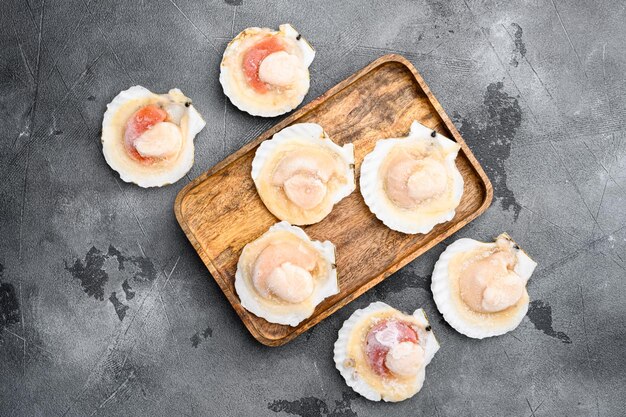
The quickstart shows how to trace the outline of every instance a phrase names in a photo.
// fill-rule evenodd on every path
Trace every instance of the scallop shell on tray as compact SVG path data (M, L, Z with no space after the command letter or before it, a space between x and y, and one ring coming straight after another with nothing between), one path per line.
M322 242L311 240L307 234L300 228L283 221L274 225L264 234L244 247L239 259L235 276L235 288L243 307L252 313L272 323L295 326L312 315L316 306L326 298L339 292L339 288L335 263L335 246L329 241ZM287 262L306 269L309 275L296 268L301 274L272 274L277 269L281 269ZM262 267L269 272L268 284L255 280ZM290 283L290 279L297 279L303 276L305 281ZM308 291L302 294L302 286L309 286ZM308 256L311 260L309 266L304 265L310 261L304 261ZM260 265L260 262L268 262L268 266ZM293 250L293 255L287 252Z
M365 156L360 171L360 189L364 199L371 212L389 228L408 234L427 233L436 225L451 220L462 197L464 181L455 163L460 146L453 141L415 121L411 125L408 137L377 140L374 150ZM416 202L409 199L410 207L401 206L391 197L388 179L391 175L387 173L400 165L393 163L393 158L402 158L409 154L415 161L407 161L415 166L422 165L429 169L418 168L407 181L414 177L414 191L430 196ZM423 187L431 182L431 172L441 179L438 194L434 194L433 190ZM405 183L397 193L410 194Z
M285 128L275 134L272 138L261 143L256 152L252 164L251 175L260 197L269 211L281 220L297 225L306 225L319 222L330 213L334 205L354 191L355 187L354 170L354 144L338 145L332 141L320 125L313 123L300 123Z

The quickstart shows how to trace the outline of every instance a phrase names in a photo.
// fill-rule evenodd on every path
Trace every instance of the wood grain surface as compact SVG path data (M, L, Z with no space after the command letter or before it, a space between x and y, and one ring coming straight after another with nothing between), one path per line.
M401 56L392 54L381 57L282 121L190 183L178 195L175 202L176 217L187 236L247 328L258 341L269 346L279 346L301 334L473 220L489 206L493 193L489 180L447 115L410 62ZM437 226L427 235L407 235L389 229L368 210L358 189L335 206L332 212L322 222L303 228L310 237L317 240L329 240L335 244L337 251L337 265L340 293L327 299L317 307L313 315L296 327L273 324L248 312L241 306L234 288L234 279L238 258L243 246L261 235L278 220L265 207L257 193L250 174L252 160L258 145L281 129L294 123L313 122L320 124L337 144L355 143L357 185L362 160L373 148L378 139L406 135L413 119L456 141L461 147L456 163L465 181L463 197L452 221Z

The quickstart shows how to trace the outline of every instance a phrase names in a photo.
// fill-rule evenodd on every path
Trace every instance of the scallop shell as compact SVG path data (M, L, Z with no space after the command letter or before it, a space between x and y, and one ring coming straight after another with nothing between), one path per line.
M309 67L315 56L315 51L309 43L289 24L281 24L277 32L267 28L252 27L240 32L228 45L224 53L220 68L220 75L219 79L225 94L237 108L254 116L273 117L286 113L294 109L303 101L310 87L310 78L308 70L298 86L300 93L293 101L289 102L279 100L272 102L266 97L251 90L247 85L243 87L246 94L242 93L238 85L235 73L239 68L235 70L228 65L229 60L240 62L235 58L241 51L242 46L250 37L263 36L270 34L280 34L289 42L296 46L300 53L305 68Z
M356 188L354 176L354 144L347 144L340 146L333 142L320 125L313 123L301 123L289 126L276 133L272 138L261 143L256 152L252 164L251 176L259 191L259 181L263 167L268 163L282 145L293 140L303 140L328 149L341 157L345 164L346 169L344 174L348 181L334 191L331 200L331 204L316 216L305 222L298 221L298 219L285 217L279 212L279 208L274 206L260 191L259 194L269 211L281 220L285 220L293 224L301 225L317 223L327 216L332 210L333 206L353 192Z
M393 398L379 392L357 373L355 367L347 365L349 358L348 348L353 330L365 320L369 320L382 312L393 312L402 314L397 310L383 302L374 302L365 308L356 310L344 323L338 334L338 338L334 345L334 360L336 367L348 385L356 392L369 400L376 401L399 402L411 397L421 390L425 379L425 367L429 364L440 347L432 331L427 332L420 329L418 336L420 340L425 340L423 347L425 354L424 366L413 382L412 393L406 398ZM424 329L430 324L423 309L416 309L412 316Z
M456 208L460 202L463 192L464 181L455 163L455 159L460 148L457 143L437 133L434 138L437 144L446 152L445 165L453 179L452 204L454 208L437 216L424 215L411 219L406 218L404 214L409 212L395 206L387 197L383 188L382 180L379 175L380 168L386 157L395 145L402 144L408 141L433 140L432 134L434 131L415 121L411 125L409 136L402 138L381 139L377 142L373 151L366 155L361 166L360 175L360 190L366 204L372 213L388 227L406 234L429 233L435 225L449 221L454 217Z
M472 338L480 339L504 334L517 328L527 313L529 304L527 291L523 304L504 320L498 323L483 322L479 323L473 322L465 317L463 309L459 307L459 302L453 299L448 266L455 255L477 249L483 248L488 250L494 246L496 242L486 243L467 238L462 238L449 245L436 262L432 276L431 288L436 306L447 322L458 332ZM517 247L516 251L517 261L514 271L523 278L529 279L537 265L525 252ZM507 233L500 235L513 242ZM498 313L493 313L489 316L495 317Z
M248 282L244 275L245 265L245 259L244 255L246 248L242 249L242 254L239 259L235 276L235 289L244 308L259 317L263 318L269 322L292 326L296 326L301 322L312 315L316 306L326 298L339 293L339 288L335 263L335 246L329 241L322 242L311 240L309 236L300 228L283 221L271 226L268 231L259 238L263 238L277 231L285 231L291 233L317 250L321 257L326 261L330 267L327 271L327 277L317 285L308 301L298 304L273 304L262 298Z
M121 179L126 182L131 182L143 187L158 187L174 183L184 176L192 167L194 160L194 137L205 127L205 122L192 104L185 108L185 112L182 116L180 126L183 131L183 145L175 162L166 166L146 166L139 164L128 156L124 148L123 139L124 126L129 117L139 108L148 104L167 102L174 102L182 104L190 102L189 98L185 97L179 89L172 89L166 94L156 94L145 88L137 85L121 92L107 106L102 125L102 137L103 153L106 161L110 167L119 173Z

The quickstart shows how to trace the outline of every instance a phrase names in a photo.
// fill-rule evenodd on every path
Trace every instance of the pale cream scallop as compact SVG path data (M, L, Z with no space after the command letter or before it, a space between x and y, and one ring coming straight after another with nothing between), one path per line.
M436 225L452 219L461 200L464 184L463 179L454 162L461 146L450 140L414 120L407 137L378 140L373 151L366 155L361 166L360 187L364 200L371 212L389 228L408 234L427 233Z
M335 264L335 249L331 242L312 241L302 229L290 225L286 222L280 222L271 227L267 232L244 247L239 259L235 276L235 288L243 307L252 313L273 323L295 326L312 314L316 306L325 298L339 292Z
M462 300L474 311L485 313L491 313L501 311L515 304L523 295L527 280L521 277L513 271L516 260L509 247L496 252L469 265L459 280L460 295Z
M282 185L286 195L290 201L302 209L309 210L314 208L322 202L328 191L326 186L322 180L310 174L296 174L293 176L288 178Z
M276 241L267 245L258 255L254 262L252 273L252 280L255 288L263 297L270 297L271 293L270 288L273 286L269 283L269 279L275 271L287 263L293 266L298 267L305 271L309 271L315 269L318 254L313 248L289 241Z
M421 390L425 380L425 368L432 360L439 347L424 311L419 309L409 316L382 302L374 302L365 308L357 310L344 322L334 346L334 363L347 384L357 393L372 401L382 400L392 402L402 401L412 397ZM365 342L370 329L382 320L395 320L409 325L417 335L418 343L408 342L398 342L397 333L387 328L375 335L376 340L382 345L390 347L383 362L392 375L383 377L373 371L367 361Z
M401 342L390 349L385 359L385 365L394 374L407 377L416 376L424 364L425 358L425 352L423 348L417 344L409 342Z
M272 184L279 185L298 173L306 173L313 177L319 178L322 182L327 182L334 173L345 169L343 161L338 158L332 158L332 154L324 153L324 149L318 148L309 153L293 152L283 155L272 174ZM297 135L293 134L293 138L298 139ZM317 148L314 144L311 148ZM298 127L302 125L293 125L296 126Z
M528 310L529 298L526 288L527 282L537 265L512 240L508 235L502 234L493 243L485 243L466 238L458 240L446 248L435 265L431 287L436 305L446 321L459 332L474 338L482 338L503 334L516 328L522 320Z
M138 137L135 141L135 147L139 154L145 157L151 157L162 158L174 156L181 150L183 138L181 130L178 126L170 122L162 122L158 123Z
M336 172L340 172L344 169L341 165L341 161L324 155L306 154L293 153L286 156L281 160L272 175L271 180L272 184L282 188L288 200L295 205L305 210L310 210L321 204L328 191L327 183L331 176Z
M497 281L487 285L483 292L483 299L481 305L482 311L490 313L502 311L512 306L522 298L525 290L526 280L514 272L510 271L505 275L501 276Z
M290 111L297 107L303 100L310 87L310 77L308 69L315 56L315 51L307 41L289 24L282 24L277 32L268 28L250 27L239 33L228 45L224 52L220 67L220 82L226 95L235 106L252 115L266 117L274 117ZM266 92L260 92L250 85L242 68L244 57L248 50L270 37L275 37L283 45L283 50L274 52L263 58L258 65L258 73L259 79L268 87Z
M105 159L111 168L118 172L123 181L135 183L142 187L156 187L174 183L184 176L192 167L194 160L194 137L205 127L205 122L186 96L179 89L171 89L167 94L156 94L141 86L134 86L119 93L107 107L102 124L102 148ZM138 110L149 105L155 105L166 111L167 121L158 123L144 133L133 142L138 154L151 158L150 163L143 163L130 155L125 146L125 130L128 121Z
M354 173L354 148L351 143L340 147L330 139L319 125L311 123L303 123L290 126L275 134L271 140L264 141L257 150L253 161L251 174L260 197L270 212L280 219L298 225L305 225L319 222L329 214L335 204L355 190Z
M289 303L299 303L310 297L314 289L313 277L309 271L290 262L286 262L272 270L267 280L267 290L273 294L279 299Z
M505 238L497 238L495 251L470 262L462 272L459 278L459 288L461 300L472 310L481 313L495 313L506 309L516 304L523 296L527 279L521 277L514 271L516 259L513 249Z
M287 87L293 84L300 77L306 76L303 71L307 70L303 66L302 61L295 55L290 54L284 51L281 51L270 54L262 61L259 67L259 78L263 81L269 84L282 87Z
M408 195L418 204L429 199L438 197L445 192L448 181L448 175L445 167L441 162L428 158L421 161L421 166L414 172L410 176L407 181Z
M446 171L446 167L440 162L431 158L426 158L419 160L412 159L409 154L402 152L393 156L397 157L389 160L389 169L385 176L385 191L388 197L398 206L405 209L412 209L417 207L424 201L438 196L445 192L448 181L448 175Z

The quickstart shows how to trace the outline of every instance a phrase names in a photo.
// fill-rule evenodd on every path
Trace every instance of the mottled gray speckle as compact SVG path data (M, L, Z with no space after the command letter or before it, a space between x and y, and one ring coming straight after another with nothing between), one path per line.
M392 276L387 278L367 292L368 296L373 300L384 300L388 295L400 293L407 289L414 288L418 288L423 290L430 291L430 285L431 281L430 276L422 276L412 273L409 269L404 269L399 271Z
M209 326L207 326L204 331L194 333L190 338L190 342L191 340L192 347L197 348L202 341L203 340L213 336L213 329Z
M142 280L153 281L156 276L156 271L154 265L150 260L151 259L141 256L125 256L117 249L114 246L110 245L107 254L107 256L116 258L118 263L118 269L123 271L125 267L125 263L130 262L138 268L134 275L134 278Z
M123 304L122 302L118 300L116 293L117 292L112 292L109 298L109 300L113 306L118 317L121 322L125 318L126 312L129 308L128 306Z
M287 414L303 417L357 417L357 413L351 409L351 401L359 395L351 391L342 393L342 399L335 402L334 406L330 406L324 401L315 397L306 397L295 401L281 400L274 401L268 404L268 408L276 413L283 412Z
M523 32L522 27L518 24L513 22L510 27L514 30L513 34L514 40L514 44L513 55L510 61L510 64L515 67L518 67L519 63L519 59L525 57L527 50L522 38Z
M100 300L104 300L104 287L109 278L108 273L102 269L107 256L94 246L92 246L85 256L84 260L76 259L72 265L65 263L65 269L72 274L75 279L79 280L84 292L88 295Z
M514 193L507 185L507 175L504 169L504 164L510 155L512 141L522 121L522 112L517 98L510 95L504 91L504 83L500 81L488 84L480 113L476 114L473 119L456 117L460 125L459 129L464 138L468 140L474 153L487 160L484 167L494 187L494 194L500 201L502 208L507 209L513 209L515 219L517 219L521 210L521 205L516 201Z
M0 333L4 328L20 322L20 308L16 291L13 284L2 282L4 270L3 264L0 264Z
M536 328L551 337L557 338L564 343L571 344L571 340L568 335L561 331L555 331L553 328L552 309L550 305L541 300L535 300L530 303L527 315L530 320Z
M134 290L133 292L132 289L132 288L128 282L128 279L125 279L122 284L122 288L125 294L126 300L130 300L134 298L135 294Z
M106 254L93 245L83 259L75 259L72 265L65 262L65 268L75 279L79 280L84 292L98 300L104 301L104 297L110 277L105 267L105 262L110 259L116 259L118 271L132 274L130 278L133 282L140 284L152 281L156 278L156 268L150 259L142 256L127 256L110 244ZM118 299L116 291L112 291L108 298L121 322L124 318L127 311L130 307ZM132 300L136 294L127 277L120 285L127 301ZM129 264L133 266L130 272L127 267Z

